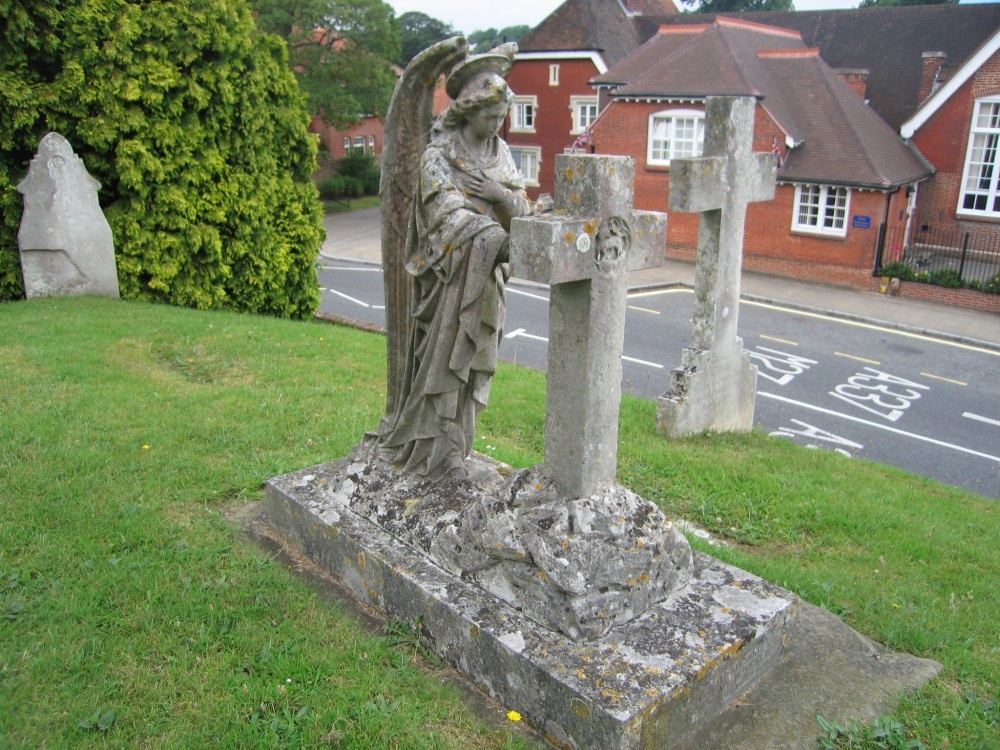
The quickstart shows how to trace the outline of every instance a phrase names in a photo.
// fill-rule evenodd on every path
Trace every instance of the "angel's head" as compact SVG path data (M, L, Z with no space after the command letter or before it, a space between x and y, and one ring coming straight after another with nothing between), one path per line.
M514 94L503 77L492 72L482 72L468 79L461 88L458 95L443 116L443 126L447 129L454 129L462 127L466 124L481 124L482 128L487 128L487 122L495 122L490 135L495 134L514 100Z

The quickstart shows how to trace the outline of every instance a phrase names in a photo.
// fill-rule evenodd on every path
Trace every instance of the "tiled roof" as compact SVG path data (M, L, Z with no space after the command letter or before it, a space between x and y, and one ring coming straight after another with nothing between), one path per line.
M611 91L614 99L671 99L700 98L711 95L747 95L759 98L762 106L795 146L779 171L779 179L880 188L894 187L927 176L931 170L908 145L839 78L812 48L807 48L797 33L731 18L720 18L708 27L698 26L691 35L666 28L631 56L593 81L598 84L624 83Z
M1000 3L962 5L952 4L864 8L843 10L735 13L727 16L799 31L806 45L818 48L824 61L834 68L860 68L869 70L867 93L871 105L894 130L914 113L920 103L918 94L920 85L922 52L945 51L949 65L960 66L1000 25ZM640 38L644 40L656 34L660 24L710 24L717 16L713 14L680 14L661 17L636 17L634 21Z
M627 12L619 0L567 0L530 32L519 40L518 44L520 52L587 51L599 51L608 66L612 66L640 45L641 40L635 20L641 16ZM669 18L671 8L676 13L671 0L644 0L642 13L656 13L658 18Z

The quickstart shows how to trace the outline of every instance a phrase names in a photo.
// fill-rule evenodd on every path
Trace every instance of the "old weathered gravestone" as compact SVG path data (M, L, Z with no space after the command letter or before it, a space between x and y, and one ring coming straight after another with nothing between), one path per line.
M33 297L89 294L119 297L112 231L98 203L99 182L89 175L83 163L63 136L53 131L41 139L37 156L31 160L27 176L16 188L24 197L24 210L18 235L22 273L26 296Z
M467 477L423 475L397 468L365 442L345 459L273 479L268 484L268 517L275 530L333 574L355 594L390 617L421 623L422 634L438 652L505 705L515 708L559 746L598 750L674 747L707 717L717 714L769 671L781 656L783 631L795 607L792 596L756 577L695 553L657 507L614 482L627 271L658 263L664 240L665 216L632 209L633 162L625 157L559 156L555 212L511 223L510 259L516 273L552 284L552 317L545 462L520 472L473 452Z
M741 264L746 210L748 203L773 199L777 158L772 153L751 153L755 100L749 97L708 97L706 104L704 157L671 160L670 210L700 213L695 285L695 305L691 345L683 351L681 366L671 372L667 391L657 400L658 430L674 438L709 431L715 432L748 431L752 429L757 371L737 335Z
M634 162L630 157L599 155L556 155L555 212L535 217L514 219L511 230L511 269L514 276L550 285L548 366L545 450L545 468L555 485L568 497L583 496L614 482L617 460L617 445L628 272L662 265L666 225L665 214L633 209Z

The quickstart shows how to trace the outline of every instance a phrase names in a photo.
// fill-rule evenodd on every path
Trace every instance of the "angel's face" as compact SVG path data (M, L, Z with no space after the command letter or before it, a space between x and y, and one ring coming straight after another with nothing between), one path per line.
M489 139L498 132L506 118L508 107L506 101L486 106L472 111L466 117L469 129L474 136L481 140Z

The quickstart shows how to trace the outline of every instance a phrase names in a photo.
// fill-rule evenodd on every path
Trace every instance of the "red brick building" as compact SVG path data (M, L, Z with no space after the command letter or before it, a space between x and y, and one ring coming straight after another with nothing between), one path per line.
M945 173L934 148L923 145L922 130L938 148L959 136L967 144L971 109L960 126L927 122L913 141L928 159L908 147L897 131L928 94L927 60L952 61L968 60L1000 24L1000 5L920 6L831 11L726 14L679 14L671 7L631 8L614 0L568 0L520 42L521 51L508 80L530 110L506 136L529 172L537 168L535 192L551 192L553 156L571 145L584 118L590 124L592 148L604 153L627 153L637 158L637 200L643 208L665 210L669 188L669 158L674 140L697 140L700 114L706 94L744 94L758 97L755 150L777 150L783 158L775 201L750 207L744 253L746 267L782 274L865 285L878 263L891 261L914 225L913 210L931 201L933 183ZM694 251L696 219L673 213L670 217L670 253L685 255ZM656 67L661 85L644 91L636 87L643 75L647 85ZM679 54L685 65L660 64L665 54ZM960 144L957 171L960 181L967 147ZM882 225L887 235L901 239L882 248ZM588 70L593 72L588 86L576 87ZM749 45L732 39L750 36L760 42ZM597 112L576 108L591 105L597 94Z
M710 95L750 96L757 100L753 149L779 154L778 183L775 200L749 207L743 259L747 268L841 283L866 283L875 268L881 228L905 225L908 188L931 175L931 167L867 106L857 92L821 59L817 50L804 45L799 32L720 16L708 25L668 25L627 58L593 81L608 102L590 130L597 151L632 154L636 159L637 202L642 209L664 210L667 205L671 157L700 156L703 138L705 98ZM697 244L697 215L671 213L668 224L668 254L692 257Z
M984 44L957 69L949 71L947 58L940 53L931 53L925 57L927 97L915 114L902 125L901 134L910 140L935 167L935 177L919 187L915 235L942 230L963 233L1000 233L1000 159L997 152L1000 135L1000 30L996 30Z

